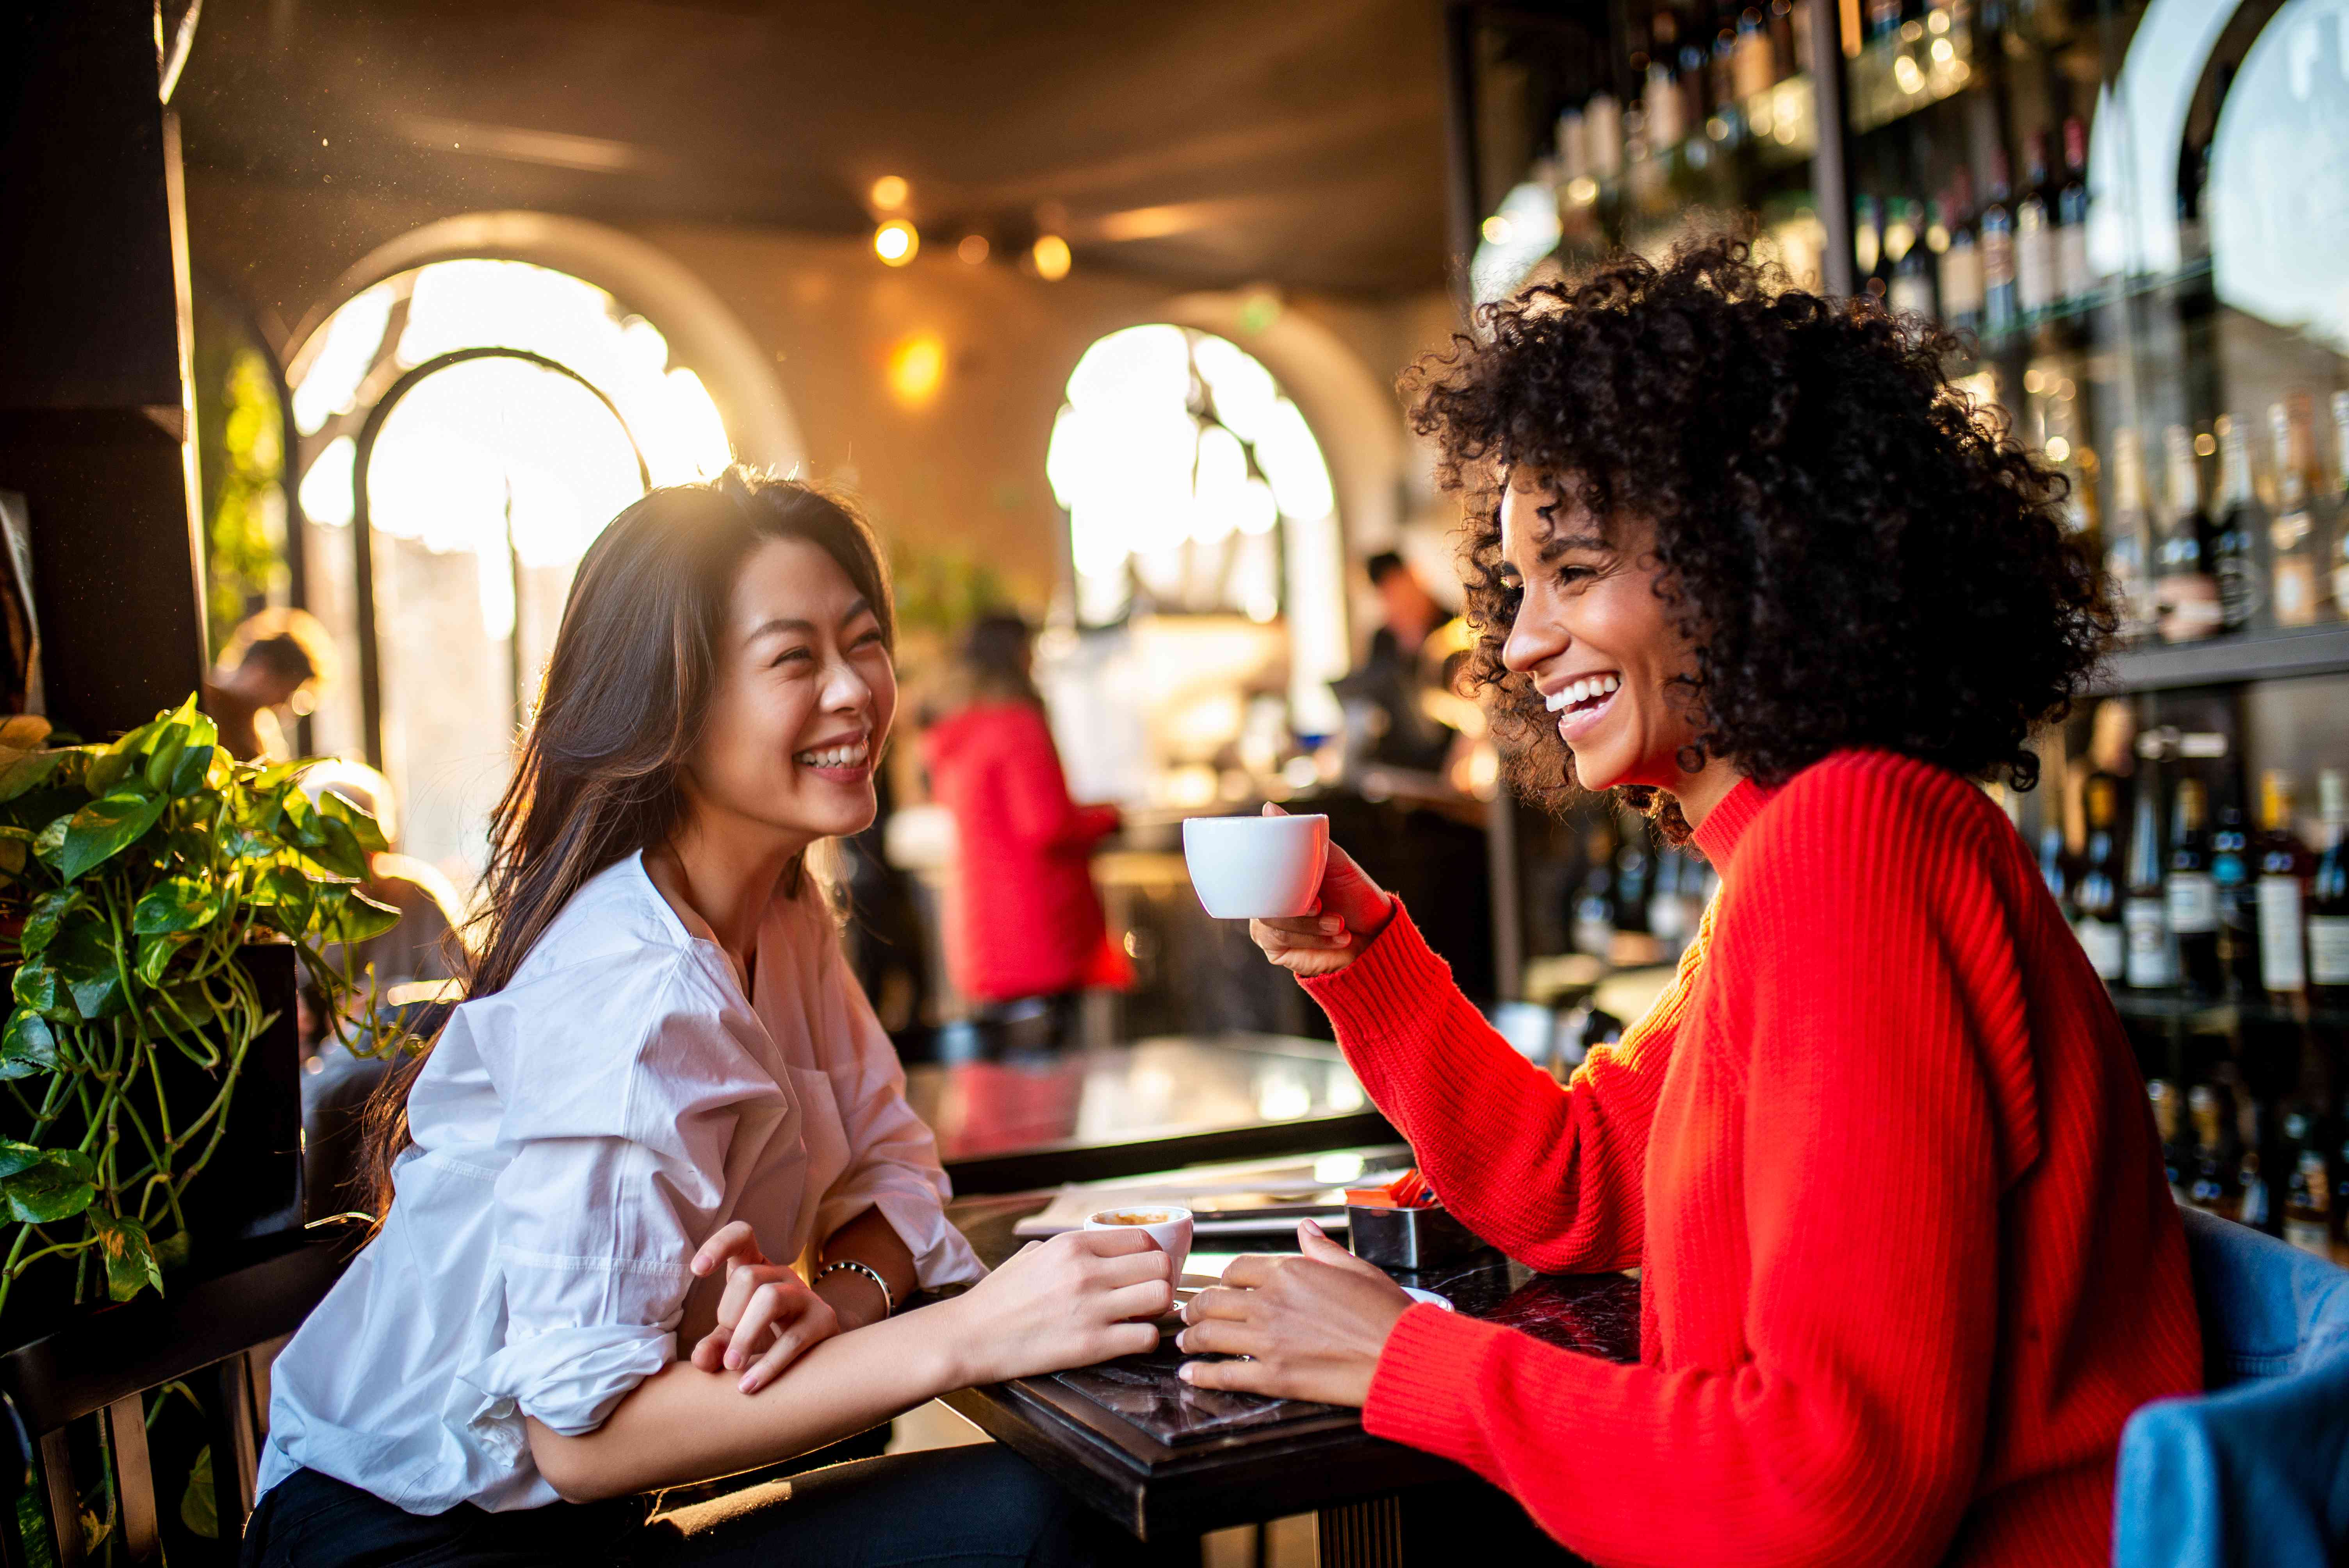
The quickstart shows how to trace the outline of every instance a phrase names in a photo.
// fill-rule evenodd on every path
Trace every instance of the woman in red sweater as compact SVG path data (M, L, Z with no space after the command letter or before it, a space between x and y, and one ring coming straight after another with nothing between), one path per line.
M1123 985L1129 973L1107 939L1103 912L1091 876L1089 858L1097 841L1119 827L1117 809L1073 803L1030 669L1030 630L1019 617L999 613L980 618L963 640L958 709L926 730L922 746L934 792L956 822L957 849L946 922L948 964L958 988L983 1006L1040 998L1052 1008L1065 1035L1076 993L1088 986Z
M2081 687L2112 624L2099 580L2061 536L2062 481L1976 417L1940 372L1947 340L1925 324L1769 285L1736 242L1691 246L1660 270L1633 258L1486 313L1490 335L1423 373L1417 417L1474 497L1471 564L1483 674L1530 793L1616 789L1712 858L1723 885L1671 986L1649 1016L1559 1088L1490 1030L1394 901L1334 851L1317 918L1257 923L1254 935L1321 1003L1371 1095L1409 1138L1444 1202L1481 1235L1545 1272L1641 1269L1640 1360L1618 1366L1421 1305L1314 1233L1299 1258L1243 1260L1191 1305L1184 1348L1253 1357L1185 1364L1193 1383L1361 1405L1370 1430L1459 1460L1508 1490L1555 1538L1599 1563L2092 1564L2108 1560L2116 1439L2136 1406L2199 1387L2199 1336L2185 1250L2136 1068L2112 1007L2009 823L1972 780L2036 781L2026 734Z

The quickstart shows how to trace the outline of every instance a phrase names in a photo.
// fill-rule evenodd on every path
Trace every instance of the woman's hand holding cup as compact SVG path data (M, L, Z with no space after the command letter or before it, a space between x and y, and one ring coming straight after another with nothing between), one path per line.
M952 1316L957 1354L950 1386L993 1383L1087 1365L1155 1349L1161 1336L1154 1320L1173 1307L1174 1292L1169 1256L1140 1226L1070 1233L1028 1246L966 1293L930 1310Z
M1250 934L1270 961L1304 979L1342 971L1392 921L1396 903L1344 851L1330 844L1313 912L1302 916L1251 919ZM1266 816L1287 814L1269 802L1263 808Z

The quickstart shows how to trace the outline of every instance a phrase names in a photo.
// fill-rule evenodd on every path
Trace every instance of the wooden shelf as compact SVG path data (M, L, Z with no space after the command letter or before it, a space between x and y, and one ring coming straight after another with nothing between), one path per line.
M2092 689L2095 695L2118 695L2199 686L2235 685L2269 679L2349 673L2349 623L2299 631L2217 638L2195 644L2144 646L2125 650L2110 657Z

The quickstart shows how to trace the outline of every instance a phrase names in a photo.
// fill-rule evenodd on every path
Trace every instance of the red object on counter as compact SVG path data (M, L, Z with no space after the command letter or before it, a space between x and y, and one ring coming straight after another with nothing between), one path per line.
M1981 790L1945 770L1880 752L1842 752L1771 793L1741 782L1696 835L1724 882L1670 991L1618 1046L1599 1047L1563 1089L1487 1026L1402 912L1351 966L1307 985L1329 1012L1350 1062L1442 1187L1449 1210L1511 1254L1549 1273L1642 1267L1640 1362L1627 1367L1577 1355L1493 1324L1413 1305L1385 1345L1364 1415L1370 1431L1463 1461L1513 1493L1560 1542L1599 1563L2104 1563L2109 1560L2116 1447L2125 1417L2145 1401L2200 1388L2200 1337L2185 1249L2137 1068L2110 1003L2008 821Z
M1120 825L1115 808L1073 804L1043 712L1026 702L977 704L929 728L922 740L936 797L955 820L957 838L956 871L947 902L945 946L956 983L968 995L986 1002L1050 995L1088 986L1123 986L1131 983L1132 967L1110 941L1088 861L1092 845Z

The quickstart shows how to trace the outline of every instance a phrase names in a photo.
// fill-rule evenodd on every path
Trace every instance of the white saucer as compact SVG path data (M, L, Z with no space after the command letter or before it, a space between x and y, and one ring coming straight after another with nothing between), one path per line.
M1446 1297L1436 1293L1416 1287L1403 1286L1404 1294L1414 1301L1437 1307L1447 1312L1455 1311L1454 1304Z

